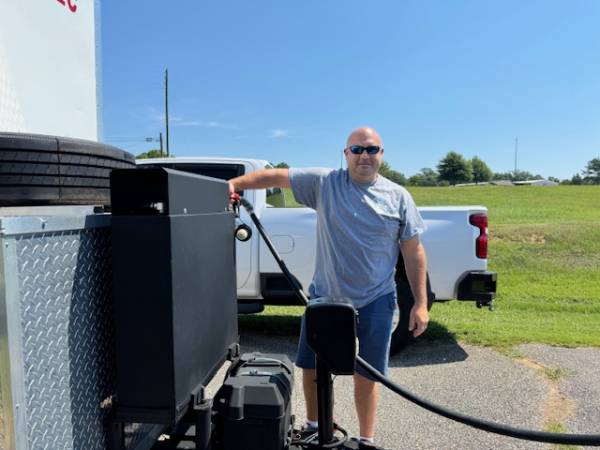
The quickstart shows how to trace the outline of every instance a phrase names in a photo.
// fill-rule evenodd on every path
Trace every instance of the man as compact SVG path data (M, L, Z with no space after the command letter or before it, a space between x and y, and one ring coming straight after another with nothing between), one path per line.
M409 282L415 298L415 304L410 313L409 327L417 337L426 330L428 319L426 287L426 255L418 237L425 227L410 194L404 188L377 174L384 152L380 136L373 128L363 127L353 131L348 138L344 151L348 170L310 169L272 169L259 171L229 180L231 193L241 190L274 187L291 188L297 201L317 211L317 251L315 272L309 290L311 297L334 296L349 297L360 315L357 329L360 355L381 372L387 373L392 320L396 299L394 275L399 248L402 253ZM379 385L359 368L354 377L356 410L359 422L361 441L373 443L377 404L379 400ZM307 427L317 428L317 409L316 376L314 355L307 345L303 321L296 364L303 369L303 385L307 410Z

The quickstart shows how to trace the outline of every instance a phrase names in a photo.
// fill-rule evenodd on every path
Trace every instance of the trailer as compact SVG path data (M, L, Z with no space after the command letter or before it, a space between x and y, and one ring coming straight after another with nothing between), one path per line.
M78 138L98 141L102 134L101 118L100 29L100 2L96 0L45 0L33 2L5 1L0 7L0 131L44 134Z
M109 198L109 174L112 169L133 166L133 156L96 143L102 137L100 55L100 2L96 0L47 0L36 2L2 2L0 9L0 197L0 450L47 449L103 449L108 447L111 407L115 390L115 359L111 296L111 240L110 215L95 206L106 205ZM126 448L150 448L161 428L146 424L125 424Z
M110 214L95 212L92 206L27 207L0 208L0 448L5 450L62 449L106 449L109 443L109 416L115 390L115 355L112 310ZM151 448L160 432L161 426L128 424L125 428L126 448L136 449Z

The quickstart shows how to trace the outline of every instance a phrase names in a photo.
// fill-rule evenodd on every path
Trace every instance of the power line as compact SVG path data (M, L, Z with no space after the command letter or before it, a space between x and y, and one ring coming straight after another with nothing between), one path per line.
M148 137L115 137L113 138L106 138L105 141L108 142L158 142L158 138Z
M145 143L158 142L160 147L159 146L160 155L163 156L163 136L161 131L158 137L115 137L107 138L103 141L110 143L129 143L138 144Z

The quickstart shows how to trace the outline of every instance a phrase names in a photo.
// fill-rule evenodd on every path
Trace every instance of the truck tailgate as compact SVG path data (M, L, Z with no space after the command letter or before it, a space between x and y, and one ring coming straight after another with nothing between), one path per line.
M438 300L444 300L456 298L456 291L457 283L467 271L483 271L487 269L487 260L476 257L476 240L480 233L478 228L470 224L469 219L471 215L476 214L487 213L487 208L480 206L446 206L444 207L421 207L419 210L428 228L422 236L422 241L426 250L428 262L428 268L432 289Z

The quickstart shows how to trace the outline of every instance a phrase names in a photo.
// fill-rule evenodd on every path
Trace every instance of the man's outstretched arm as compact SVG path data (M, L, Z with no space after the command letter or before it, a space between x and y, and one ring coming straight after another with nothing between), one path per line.
M231 179L229 181L229 185L230 195L237 191L248 189L262 189L271 187L290 188L289 173L289 169L263 169Z
M425 251L418 236L405 241L401 241L400 247L404 261L407 276L415 301L415 303L410 313L409 326L409 330L413 331L415 337L421 335L426 329L429 321L429 317L427 305L427 294L426 283L427 261Z

